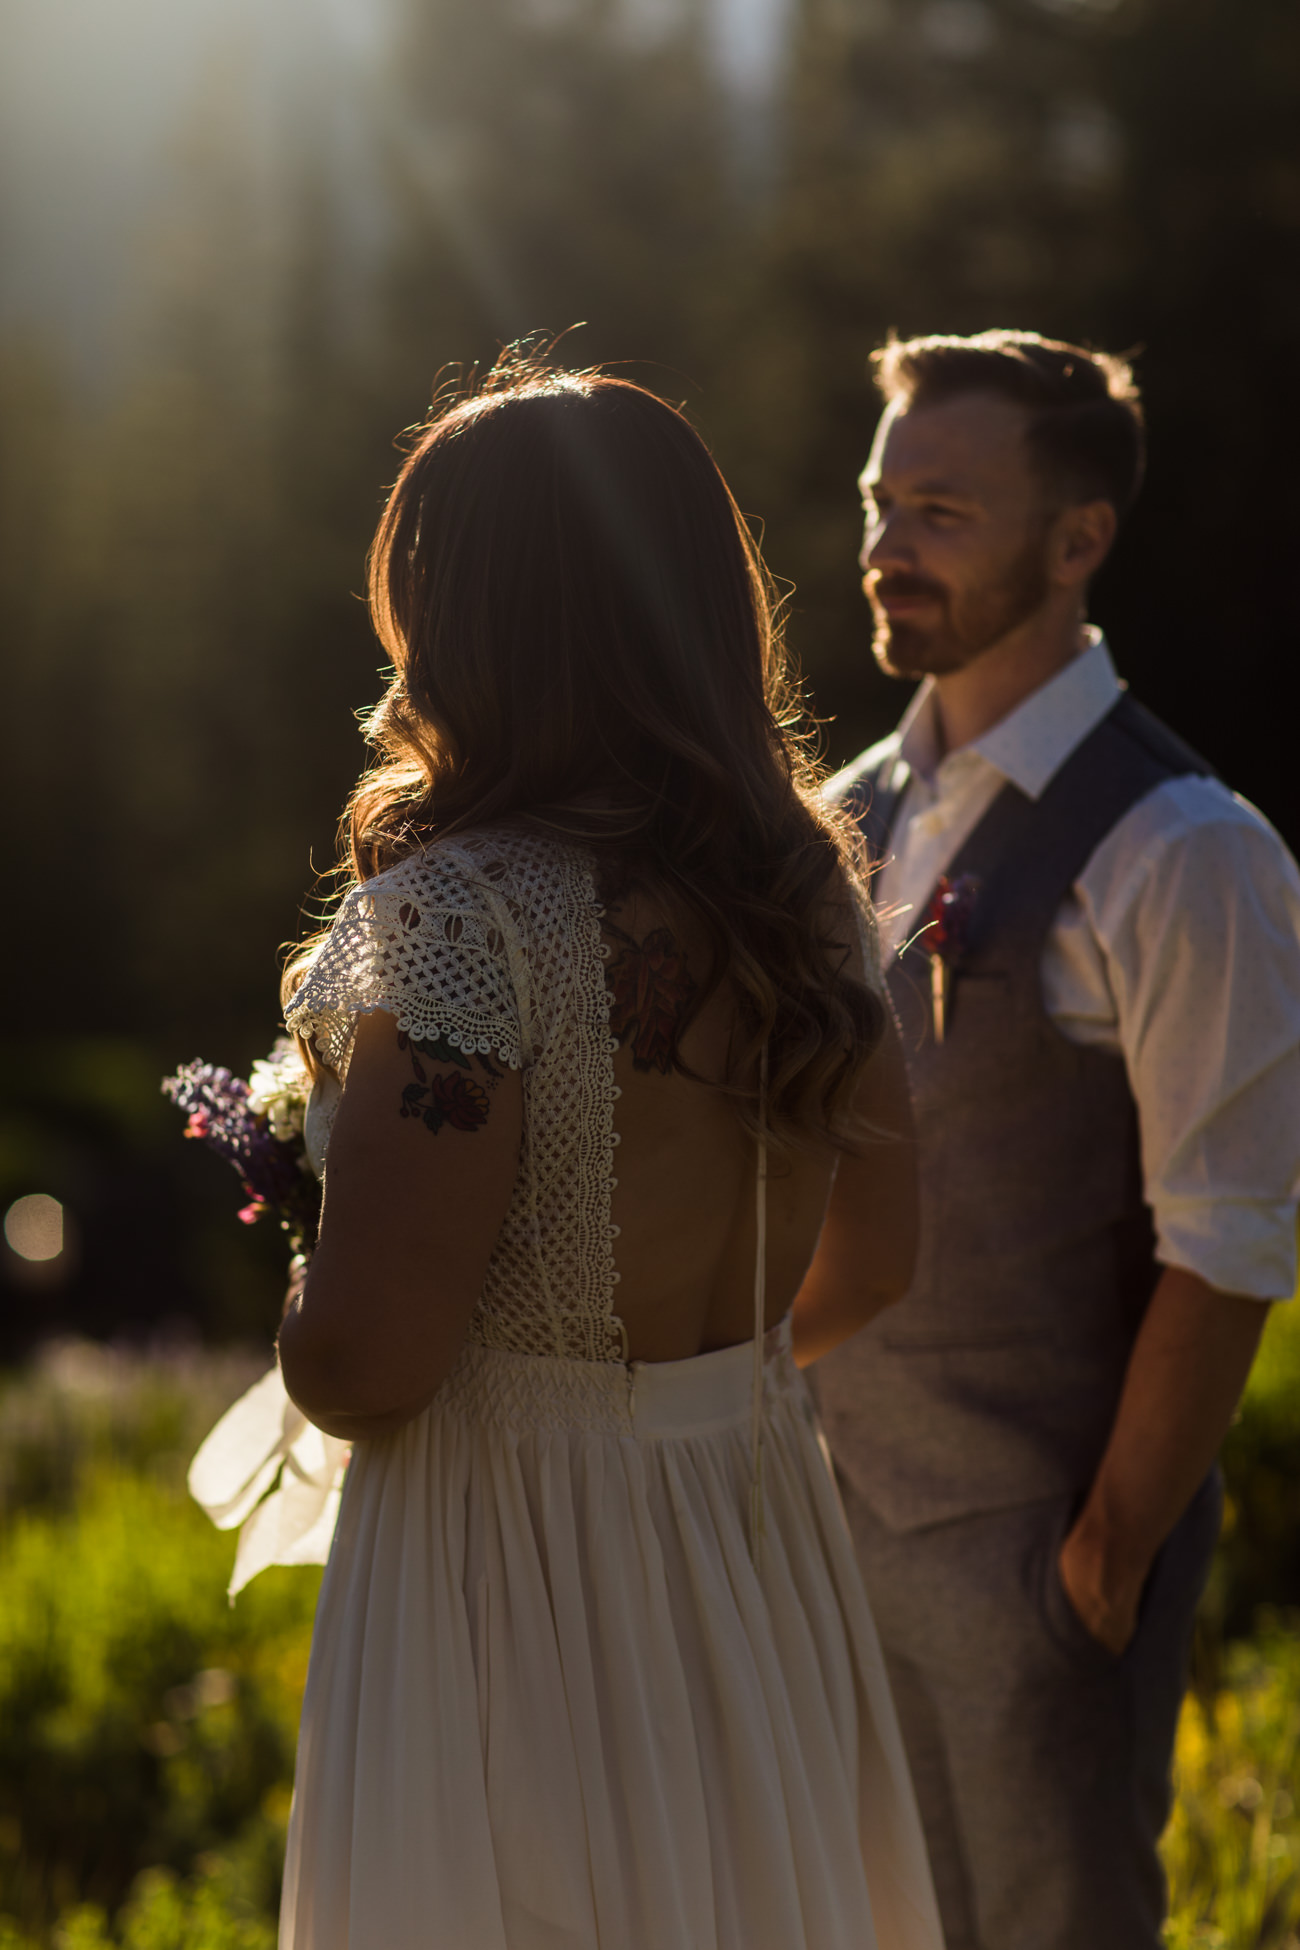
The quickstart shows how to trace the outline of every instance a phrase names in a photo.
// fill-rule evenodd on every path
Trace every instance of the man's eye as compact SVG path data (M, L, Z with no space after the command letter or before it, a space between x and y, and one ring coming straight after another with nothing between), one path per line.
M960 519L960 511L945 504L937 503L929 503L924 505L927 517L950 520Z

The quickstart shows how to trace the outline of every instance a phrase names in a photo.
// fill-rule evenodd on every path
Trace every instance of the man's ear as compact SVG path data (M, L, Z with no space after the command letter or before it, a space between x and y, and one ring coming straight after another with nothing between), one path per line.
M1062 586L1080 586L1087 583L1103 563L1114 541L1118 526L1115 507L1108 500L1097 500L1068 507L1062 510L1053 526L1050 545L1051 572L1055 581Z

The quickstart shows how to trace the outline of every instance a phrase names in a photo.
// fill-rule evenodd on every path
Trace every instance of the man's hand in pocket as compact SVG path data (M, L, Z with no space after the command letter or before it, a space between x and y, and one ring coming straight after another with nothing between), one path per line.
M1062 1545L1058 1562L1062 1584L1071 1605L1090 1635L1118 1658L1125 1651L1136 1629L1139 1602L1149 1564L1117 1566L1107 1562L1107 1553L1089 1537L1082 1520L1075 1525Z

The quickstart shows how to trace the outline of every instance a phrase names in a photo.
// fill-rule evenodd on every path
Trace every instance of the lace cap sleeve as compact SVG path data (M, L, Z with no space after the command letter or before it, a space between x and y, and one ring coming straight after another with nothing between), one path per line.
M529 1036L517 997L526 990L518 925L502 889L478 878L472 861L447 857L439 853L415 857L351 890L341 906L330 932L285 1014L289 1030L312 1040L331 1070L344 1077L359 1016L382 1009L394 1015L399 1029L421 1040L444 1038L454 1046L496 1056L513 1069L530 1059Z

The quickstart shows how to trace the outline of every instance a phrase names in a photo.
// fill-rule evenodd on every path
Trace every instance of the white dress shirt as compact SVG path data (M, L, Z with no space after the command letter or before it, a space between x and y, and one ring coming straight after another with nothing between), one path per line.
M1300 1186L1300 871L1276 832L1256 810L1213 779L1186 775L1158 785L1120 819L1091 857L1058 913L1044 951L1042 981L1045 1010L1067 1037L1123 1056L1139 1115L1146 1196L1153 1209L1160 1262L1193 1271L1217 1289L1267 1300L1292 1294L1296 1279L1296 1215ZM896 751L912 769L893 827L892 851L875 880L883 951L888 959L916 931L932 888L1008 780L1034 799L1119 698L1121 687L1104 640L1095 631L1086 650L973 744L943 755L930 680L921 686L893 736L874 752Z

